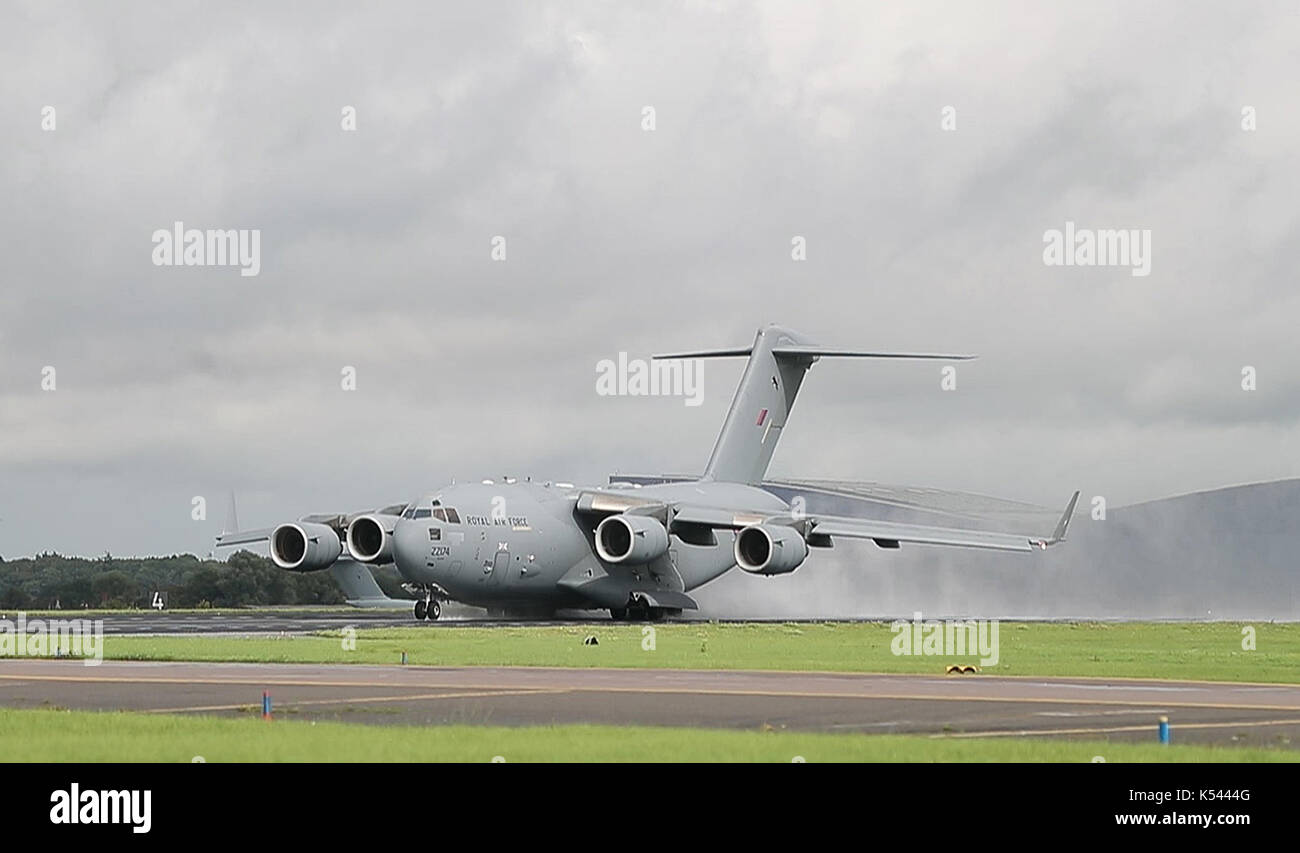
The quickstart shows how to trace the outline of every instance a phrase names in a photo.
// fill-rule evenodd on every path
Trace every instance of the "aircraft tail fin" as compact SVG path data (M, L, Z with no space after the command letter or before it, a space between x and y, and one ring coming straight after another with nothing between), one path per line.
M820 346L794 331L772 325L759 329L752 347L697 351L653 356L657 359L703 358L748 356L748 362L703 476L707 480L756 484L762 482L807 370L821 357L890 358L964 360L974 356L881 352L837 349Z

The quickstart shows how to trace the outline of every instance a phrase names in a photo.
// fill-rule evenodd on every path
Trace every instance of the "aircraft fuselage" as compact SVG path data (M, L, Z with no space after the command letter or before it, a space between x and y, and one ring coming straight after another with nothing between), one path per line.
M410 504L394 526L394 562L406 581L419 585L437 585L453 599L484 607L595 607L589 592L594 580L614 607L636 589L690 591L734 567L733 534L719 532L712 544L690 544L671 534L669 551L663 558L637 565L602 561L594 540L596 521L576 511L579 488L518 481L452 485ZM602 488L602 494L666 501L689 499L697 504L740 505L777 513L789 511L786 503L760 488L728 483L690 482L631 488Z

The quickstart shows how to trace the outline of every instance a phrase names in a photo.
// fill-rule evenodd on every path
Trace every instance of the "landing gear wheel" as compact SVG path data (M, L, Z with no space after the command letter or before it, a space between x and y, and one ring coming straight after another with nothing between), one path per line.
M440 603L435 599L429 601L426 611L427 620L434 621L440 619L441 611Z
M628 613L626 608L610 608L610 614L613 621L623 621L627 619Z
M417 620L422 620L426 618L428 602L422 599L415 601L414 608L414 615Z

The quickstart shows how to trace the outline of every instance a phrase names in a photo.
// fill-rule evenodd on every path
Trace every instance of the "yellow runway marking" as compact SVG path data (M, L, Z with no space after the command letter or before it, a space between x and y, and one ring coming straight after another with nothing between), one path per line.
M1023 704L1101 705L1130 707L1137 706L1206 709L1300 711L1300 707L1291 705L1267 705L1200 702L1170 702L1163 699L1139 700L1119 700L1045 697L1017 697L925 694L877 694L719 689L614 687L596 687L574 686L572 691L651 693L714 695L746 695L801 698L825 698L874 700L1016 703Z
M760 675L861 676L916 679L943 679L948 677L944 672L887 672L867 670L747 669L706 669L646 667L585 667L492 665L484 668L526 671L542 670L571 672L582 671L625 672L631 670L651 672L674 672L698 674L733 673ZM1154 685L1203 685L1212 686L1300 688L1300 682L1265 682L1180 678L1166 678L1151 676L1049 675L999 674L984 676L990 678L1025 681L1043 681L1063 683L1078 682L1145 682ZM481 668L470 665L458 668L465 669Z
M376 697L362 697L298 700L284 700L280 707L291 708L306 705L321 705L336 704L397 702L407 700L427 700L447 698L465 698L562 693L570 691L562 689L530 689L528 690L490 690L466 692L448 692ZM256 708L256 702L217 705L143 709L142 713L169 713L200 712L224 710L238 710L244 708Z
M1025 681L1042 681L1062 683L1083 682L1145 682L1153 686L1172 685L1176 686L1195 685L1241 687L1259 687L1300 688L1300 682L1265 682L1180 678L1167 678L1152 676L1053 675L1048 674L1034 675L997 673L982 676L986 678ZM719 673L741 673L758 675L789 674L819 676L866 676L907 679L942 679L950 677L945 672L888 672L865 670L739 669L720 669L714 670L637 667L649 672L666 671L702 674ZM546 669L560 671L574 671L575 667L549 667L493 666L494 669ZM628 671L624 668L593 668L603 671Z

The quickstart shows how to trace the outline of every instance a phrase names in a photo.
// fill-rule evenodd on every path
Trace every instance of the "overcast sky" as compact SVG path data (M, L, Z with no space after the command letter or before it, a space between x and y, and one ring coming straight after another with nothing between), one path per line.
M207 552L234 488L245 527L401 501L450 481L503 475L602 483L609 473L702 470L743 363L709 362L701 407L677 399L597 396L596 362L628 353L749 344L758 325L779 321L829 345L980 353L958 369L956 391L942 391L936 363L821 362L808 378L773 464L774 473L953 487L1059 506L1075 487L1119 505L1181 492L1300 474L1298 320L1300 14L1293 3L833 4L381 3L364 5L4 3L0 13L0 555ZM155 266L152 235L179 220L188 227L260 229L261 274L245 277L232 267ZM1151 272L1044 264L1044 231L1078 228L1150 230ZM191 521L192 497L208 498L208 521ZM1257 391L1241 389L1244 366L1257 369ZM343 367L356 367L356 391L341 389ZM492 260L493 237L505 237L506 260ZM792 238L806 240L806 261L792 259ZM56 390L42 390L44 368L55 367Z

